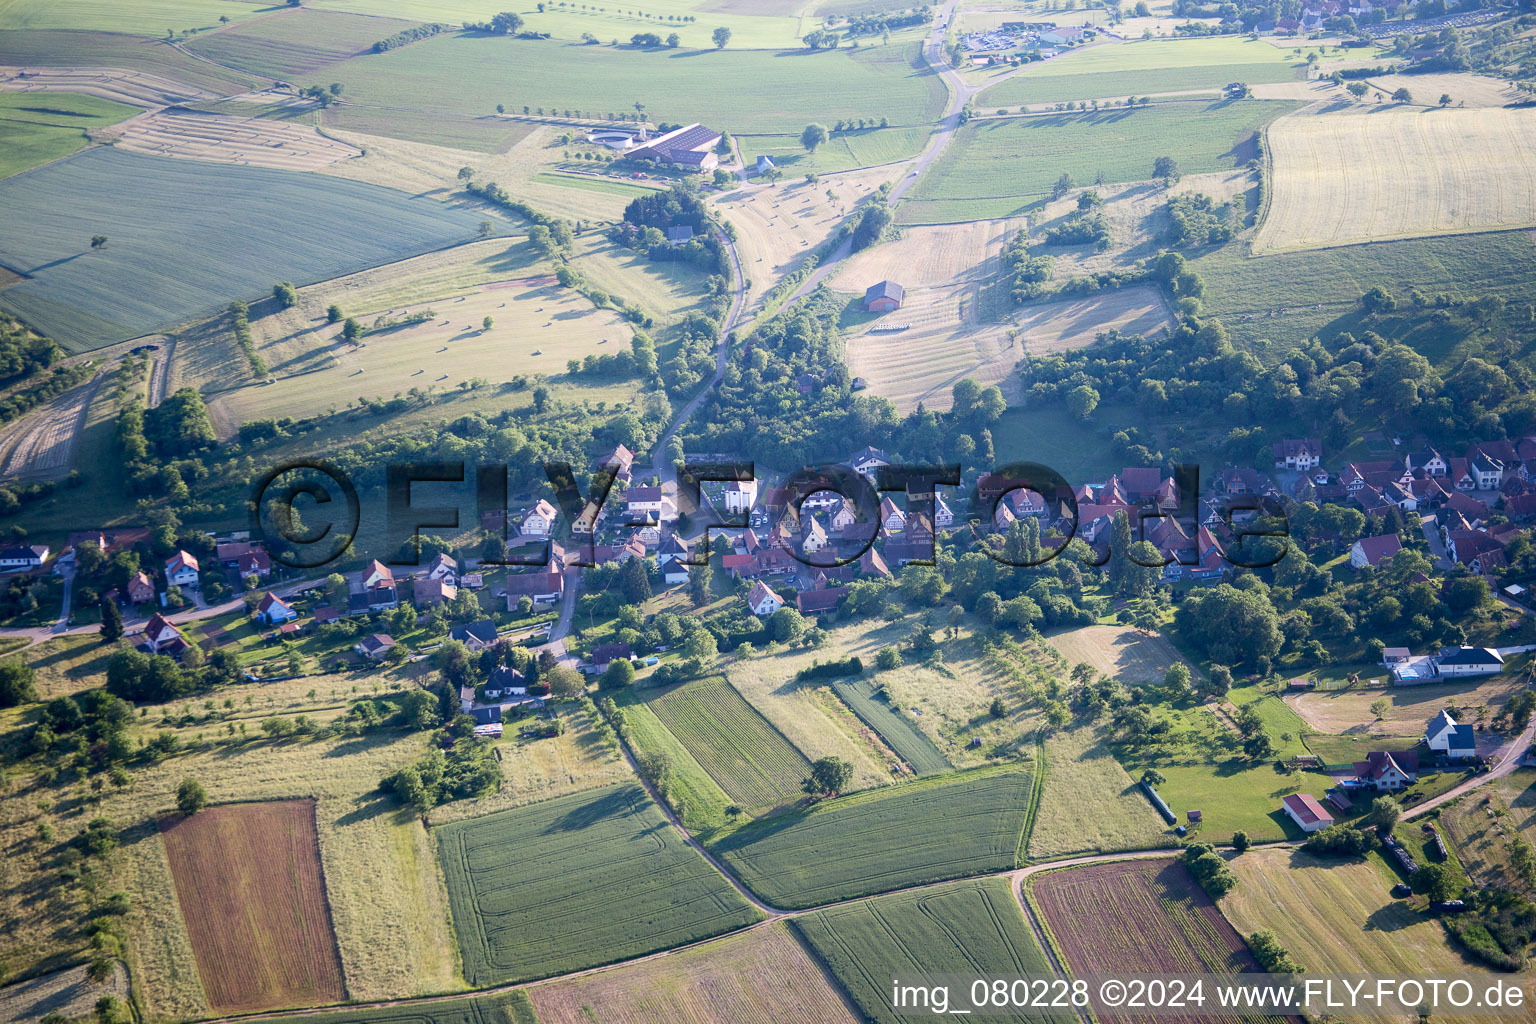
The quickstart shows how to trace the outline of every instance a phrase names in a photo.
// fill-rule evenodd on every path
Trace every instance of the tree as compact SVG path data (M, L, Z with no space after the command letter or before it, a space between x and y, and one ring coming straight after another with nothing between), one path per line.
M1246 832L1240 830L1234 832L1232 839L1232 845L1236 852L1240 854L1247 851L1251 844L1250 838Z
M483 319L482 324L482 328L484 331L488 331L492 329L494 325L494 318L487 314Z
M1086 419L1096 408L1100 400L1099 392L1087 384L1078 386L1068 393L1066 401L1069 411L1079 419Z
M853 775L853 766L839 757L830 756L819 759L813 763L810 777L804 780L802 787L805 792L814 797L835 797L851 782Z
M1355 81L1346 86L1347 91L1357 99L1363 98L1368 90L1368 86L1363 82Z
M274 298L282 308L291 308L298 302L297 290L291 282L280 282L273 287L272 293Z
M690 660L694 661L701 669L706 668L714 663L718 657L718 643L713 634L706 629L698 628L688 638L684 648Z
M1001 697L994 697L989 707L989 714L994 718L1003 718L1007 715L1006 707Z
M203 787L195 778L188 776L180 783L177 793L177 807L185 815L189 816L193 815L205 807L208 801L207 795Z
M122 637L124 631L122 615L115 601L104 597L100 604L101 616L100 634L105 642L110 643Z
M678 48L680 45L680 37L676 32L669 34L666 38L666 45L670 48Z
M721 26L715 29L712 34L712 39L717 49L724 49L732 35L731 28Z
M620 657L613 660L603 674L600 681L600 686L604 689L620 689L628 686L633 682L635 675L633 663L627 658Z
M90 241L90 245L93 250L98 250L105 247L108 241L107 235L93 235Z
M1442 107L1447 107L1452 101L1450 94L1442 94L1439 99L1439 105Z
M34 671L31 665L18 661L0 662L0 708L11 707L37 700Z
M493 33L500 34L515 34L520 31L524 23L523 19L519 14L512 12L500 12L491 19L490 26Z
M1397 102L1406 103L1412 103L1412 96L1409 90L1405 87L1399 87L1392 95L1392 99Z
M626 560L621 568L619 576L620 590L625 600L631 604L639 604L653 596L644 560L637 558L631 558Z
M1454 898L1457 892L1457 881L1453 872L1444 864L1431 863L1422 866L1413 872L1410 881L1415 893L1422 895L1435 902L1442 902Z
M569 666L556 664L542 676L542 681L549 686L551 695L559 699L573 699L582 695L585 691L585 684L579 672Z
M1369 707L1370 712L1376 720L1383 720L1391 707L1391 702L1385 698L1379 698L1371 703Z
M803 129L800 139L802 146L809 152L814 153L819 146L827 141L829 136L826 127L818 123L810 123Z
M1400 801L1390 796L1382 795L1375 798L1365 819L1366 823L1388 832L1396 826L1402 815L1402 807Z
M885 646L879 651L876 657L876 666L878 670L887 671L895 669L902 665L899 651L893 646Z
M1178 182L1181 177L1181 171L1176 161L1171 156L1160 156L1154 159L1152 176L1163 181L1166 187Z
M805 619L797 609L786 606L779 609L770 616L767 623L770 634L776 642L784 644L794 644L802 638L806 629Z
M1165 776L1159 771L1153 768L1148 768L1143 773L1140 781L1148 785L1155 786L1164 784L1166 780Z

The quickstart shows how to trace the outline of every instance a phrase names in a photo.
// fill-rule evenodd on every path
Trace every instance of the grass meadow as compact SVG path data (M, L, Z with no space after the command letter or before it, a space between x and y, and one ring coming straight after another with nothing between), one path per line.
M808 907L920 883L1007 869L1015 865L1022 835L1030 820L1035 780L1028 769L1007 766L937 777L889 789L876 790L830 800L803 811L787 812L711 836L708 846L758 895L777 906Z
M729 821L724 809L734 802L693 755L661 721L636 689L628 688L613 695L616 704L623 709L630 733L628 741L638 756L644 758L663 758L670 767L667 799L686 828L696 831L720 827Z
M798 133L737 135L736 142L748 169L755 170L758 157L768 155L788 179L810 173L825 174L907 160L916 157L927 143L932 129L924 124L910 127L871 128L837 133L812 153L806 151L800 143Z
M1279 809L1283 796L1304 791L1320 799L1327 788L1334 784L1333 778L1318 772L1280 773L1267 761L1256 765L1240 757L1217 764L1195 763L1183 764L1147 763L1126 764L1126 771L1137 778L1145 767L1156 767L1168 780L1156 789L1183 823L1190 809L1204 812L1198 835L1208 841L1226 843L1234 831L1246 831L1255 843L1301 837L1299 831Z
M1133 779L1118 762L1093 725L1054 733L1044 741L1041 796L1025 848L1027 861L1041 861L1076 855L1171 846L1174 840Z
M753 923L760 916L701 856L689 849L638 785L621 784L443 826L435 832L468 982L476 986L541 977L622 960L709 937Z
M360 103L485 117L494 124L494 105L580 111L586 116L606 117L642 103L651 121L701 122L736 132L799 132L808 121L827 118L826 98L836 94L844 108L837 114L889 119L893 126L923 124L936 118L944 104L942 87L931 72L920 70L917 45L861 48L856 51L641 51L471 35L453 34L327 69L326 76L345 79L347 99Z
M1048 196L1061 174L1084 186L1101 177L1107 184L1150 179L1154 156L1172 156L1185 174L1213 172L1240 166L1257 154L1252 144L1254 134L1275 118L1294 109L1296 104L1279 101L1187 101L1156 104L1145 108L1058 113L972 121L960 129L953 144L913 190L914 210L904 214L903 220L914 223L995 218L1013 215Z
M471 211L449 208L398 192L319 175L151 157L99 148L0 183L0 203L13 213L0 226L0 261L32 276L0 292L0 304L77 353L211 313L237 298L257 298L282 279L305 283L467 240L481 219ZM108 236L107 247L92 251L89 240L96 233Z
M1232 36L1211 37L1152 40L1092 47L1033 64L983 92L976 101L980 109L998 107L1220 88L1235 80L1251 84L1286 81L1302 77L1304 66L1269 43Z
M414 22L385 17L361 17L324 10L296 8L215 33L192 38L185 47L189 52L247 73L280 79L302 77L321 68L368 51L374 43L412 26Z
M135 0L131 4L111 0L0 0L0 24L9 29L29 31L90 29L95 31L127 34L160 38L171 28L178 32L219 27L221 16L236 21L273 9L274 4L241 0Z
M856 1019L823 967L810 956L789 924L774 923L640 964L622 967L583 978L528 989L541 1024L649 1024L663 1020L673 1024L855 1024Z
M1048 961L1029 930L1008 878L987 878L905 892L826 909L795 919L792 926L801 933L856 1002L868 1021L891 1024L911 1019L912 1009L899 1014L891 1002L892 978L920 971L936 974L971 974L989 977L1042 976L1052 973ZM987 1017L1016 1024L1041 1024L1056 1017L1017 1015Z
M140 112L138 108L96 97L64 93L0 92L0 179L72 154L86 145L88 129L117 123Z
M919 776L937 774L951 770L952 766L933 743L912 720L910 716L888 702L869 681L861 679L846 680L840 679L832 682L832 689L858 718L877 733Z

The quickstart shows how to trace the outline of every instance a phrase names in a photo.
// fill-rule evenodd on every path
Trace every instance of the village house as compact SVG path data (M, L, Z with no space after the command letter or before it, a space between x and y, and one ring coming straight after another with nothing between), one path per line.
M48 558L51 549L45 545L14 545L0 549L0 572L30 571L41 567Z
M1351 547L1349 557L1350 565L1356 570L1375 566L1382 561L1395 555L1402 547L1399 537L1395 533L1358 539Z
M565 592L564 572L556 565L552 565L534 572L508 572L505 593L506 606L509 611L515 611L519 600L526 595L535 607L559 603Z
M688 566L682 557L669 555L661 558L657 564L662 576L664 584L668 586L687 584L691 578Z
M601 673L606 671L615 660L630 660L632 656L631 644L623 642L612 642L593 646L588 671L595 673Z
M1434 662L1437 673L1442 676L1469 676L1495 674L1503 670L1504 664L1503 658L1495 649L1479 647L1462 646L1443 648L1435 658Z
M470 653L478 653L499 643L499 638L495 622L489 618L453 627L449 632L449 638L462 643Z
M906 523L905 514L889 496L882 499L879 508L880 527L889 534L894 534L903 530Z
M660 523L671 514L671 501L664 496L662 488L658 486L630 487L625 494L626 509L630 522L635 523L643 522Z
M1281 802L1285 813L1304 833L1311 833L1332 826L1334 822L1333 815L1311 794L1297 793L1286 795Z
M386 634L372 634L362 639L358 644L354 645L354 650L368 660L375 661L383 660L397 643L392 637Z
M456 585L442 578L419 578L413 581L412 592L412 601L418 608L422 608L455 600L458 590Z
M875 484L879 469L890 465L889 457L886 453L871 446L866 446L848 458L846 464L868 480L871 484Z
M179 550L164 563L165 577L169 586L190 587L195 588L198 584L200 568L198 560L187 552Z
M1474 726L1467 724L1458 724L1448 711L1442 709L1428 724L1425 735L1425 742L1429 749L1453 760L1470 759L1476 757L1476 739Z
M547 499L540 498L524 513L519 532L522 537L541 539L548 538L553 534L557 518L557 510Z
M1319 440L1311 438L1287 438L1272 445L1275 467L1294 470L1305 473L1320 465L1322 448Z
M1413 751L1373 751L1368 754L1367 760L1353 763L1354 783L1360 788L1373 789L1383 792L1394 792L1401 791L1416 780L1418 768L1418 757Z
M769 617L785 605L783 599L759 580L755 582L748 594L746 600L751 613L760 618Z
M154 599L156 591L154 582L146 572L139 571L127 581L127 596L130 603L135 604L146 604Z
M145 639L144 646L150 653L161 654L179 658L182 652L186 650L188 645L181 631L161 614L156 613L147 621L144 633Z
M458 562L446 553L439 552L429 564L424 574L427 579L443 581L454 586L457 582Z
M796 608L804 615L820 614L834 609L847 591L840 587L817 589L798 592L796 596Z
M265 593L257 606L256 616L261 621L270 625L278 625L298 618L298 614L293 607L281 598L271 593Z
M271 563L269 554L262 545L243 540L216 544L215 557L223 568L238 579L255 576L259 579L267 579L271 573Z

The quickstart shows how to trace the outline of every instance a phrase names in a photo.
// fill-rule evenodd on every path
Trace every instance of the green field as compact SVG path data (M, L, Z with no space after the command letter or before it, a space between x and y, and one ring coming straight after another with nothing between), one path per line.
M667 798L687 828L697 831L722 826L728 819L725 810L733 801L675 736L660 721L645 701L631 688L614 695L615 702L623 709L630 733L628 740L638 757L663 757L670 768Z
M77 30L12 31L13 26L0 19L0 65L120 68L151 73L225 95L256 88L256 80L191 57L163 41L118 33L87 30L77 24ZM155 34L164 37L162 26ZM113 3L114 9L128 6Z
M1275 771L1272 761L1254 765L1241 758L1220 764L1154 765L1168 780L1156 789L1183 824L1188 810L1202 810L1204 820L1197 833L1207 841L1226 843L1234 831L1246 831L1255 842L1298 838L1302 835L1280 809L1283 796L1302 791L1320 799L1335 780L1319 772L1301 772L1289 775ZM1126 765L1132 778L1139 777L1145 765Z
M910 717L876 696L873 683L860 679L832 681L833 690L858 718L871 728L920 776L951 771L950 763Z
M915 884L1012 868L1016 862L1021 836L1028 823L1033 785L1032 772L1012 766L959 773L889 789L873 790L825 802L808 811L791 812L753 822L711 839L710 846L744 883L772 904L789 907L807 907Z
M748 168L755 171L758 156L769 155L780 170L788 177L810 173L824 174L916 158L931 136L931 127L923 126L875 128L836 133L813 153L808 153L801 145L797 133L765 135L737 135L736 140ZM893 177L900 168L892 168Z
M1254 134L1275 118L1296 109L1295 103L1272 101L1164 102L1146 108L1064 113L974 121L959 129L954 143L914 188L913 201L901 205L903 223L933 223L1010 216L1045 198L1064 172L1080 185L1092 185L1100 174L1108 184L1150 179L1155 156L1172 156L1186 175L1240 167L1255 155Z
M477 986L542 977L626 959L724 933L759 920L761 916L679 836L637 784L621 784L443 826L436 831L453 918L459 938L466 980Z
M520 112L522 107L579 111L603 118L642 103L651 121L700 122L731 132L799 132L808 121L834 119L839 116L887 117L894 126L925 123L937 117L945 101L937 76L916 68L918 46L867 47L854 51L821 52L639 50L459 34L436 38L376 56L366 56L326 70L326 80L344 80L347 100L365 104L479 116L491 115L497 103ZM825 103L828 96L838 95L840 110L830 111Z
M431 1002L364 1009L342 1009L309 1013L287 1017L278 1016L266 1018L269 1024L538 1024L524 991L515 990L510 993Z
M801 784L810 774L810 762L778 732L721 676L682 685L647 703L648 707L731 799L752 814L795 802L802 795Z
M1028 862L1046 861L1072 855L1112 852L1169 846L1175 842L1170 827L1163 822L1133 780L1115 759L1098 727L1086 726L1052 733L1044 742L1044 776L1040 800L1025 849Z
M977 974L989 977L1039 976L1051 974L1049 965L1028 928L1008 878L988 878L866 900L813 913L797 919L792 924L812 946L871 1021L888 1024L911 1020L911 1010L899 1016L890 1001L893 977L921 973ZM1043 1016L1009 1015L985 1019L1015 1022L1060 1020Z
M281 280L308 283L466 240L474 234L481 215L389 189L322 175L163 158L99 148L0 182L0 207L11 212L0 224L0 263L32 276L0 292L0 307L23 318L73 351L82 351L214 312L235 298L257 298ZM96 233L108 236L107 247L92 252L89 239Z
M555 173L539 172L531 176L532 181L585 191L621 196L631 198L657 191L658 187L633 184L621 181Z
M979 108L1111 98L1222 87L1237 80L1250 84L1286 81L1302 77L1305 65L1268 43L1235 36L1143 41L1092 47L1033 64L982 93L976 101Z
M282 79L302 75L370 50L372 45L416 23L392 18L365 17L299 8L271 17L262 18L221 32L196 37L185 45L190 52L246 72Z
M192 29L218 28L221 15L233 21L272 9L278 5L237 0L54 0L0 0L0 26L18 30L87 29L163 38L168 28L180 32Z
M67 156L83 147L87 141L85 129L113 124L139 113L139 108L91 96L52 92L0 92L0 178Z

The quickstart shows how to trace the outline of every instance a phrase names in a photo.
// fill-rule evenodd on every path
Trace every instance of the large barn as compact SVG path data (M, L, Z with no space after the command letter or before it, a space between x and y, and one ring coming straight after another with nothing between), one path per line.
M719 163L719 158L713 151L722 139L721 133L695 123L672 130L628 151L626 155L629 159L646 159L678 165L688 169L702 171L715 169Z

